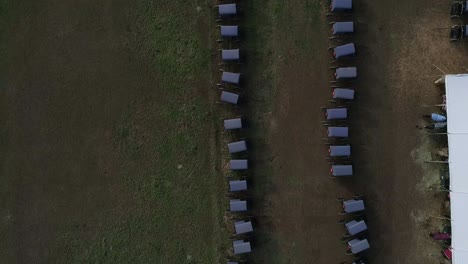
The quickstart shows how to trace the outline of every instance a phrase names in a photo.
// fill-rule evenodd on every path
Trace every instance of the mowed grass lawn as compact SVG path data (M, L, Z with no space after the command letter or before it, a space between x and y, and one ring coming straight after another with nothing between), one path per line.
M75 1L33 0L17 1L3 0L1 6L1 49L0 76L4 89L0 89L0 115L2 122L0 132L0 256L3 263L218 263L223 260L228 244L223 217L226 206L224 177L219 173L221 149L218 130L221 126L219 109L215 102L212 57L214 24L213 11L208 0L180 1L159 0L115 1Z

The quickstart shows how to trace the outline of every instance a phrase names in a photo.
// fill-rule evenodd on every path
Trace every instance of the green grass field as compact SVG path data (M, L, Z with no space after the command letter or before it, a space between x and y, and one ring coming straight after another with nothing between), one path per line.
M103 151L109 165L96 165L99 171L106 171L113 177L106 177L106 173L95 173L94 169L87 170L72 153L70 159L61 160L80 171L74 177L90 174L100 177L99 183L109 187L92 191L97 185L82 183L86 178L70 180L84 185L79 198L69 198L76 186L66 180L60 187L65 191L60 195L42 195L38 191L28 197L42 202L45 206L40 208L33 204L20 208L19 199L24 199L25 193L19 186L26 181L19 173L18 162L6 163L22 156L14 150L16 141L27 146L21 137L12 135L16 129L25 129L18 126L13 113L19 106L13 100L2 106L2 114L11 126L1 130L2 153L1 189L4 200L3 218L8 211L12 219L1 222L3 234L1 244L5 263L137 263L217 263L224 258L228 243L223 216L226 207L225 180L219 171L221 150L219 145L220 113L215 103L213 82L212 49L215 26L210 1L159 1L141 0L134 3L122 25L114 22L113 27L125 27L126 34L114 36L103 29L102 35L110 35L118 39L123 36L124 48L130 61L143 61L143 72L136 72L153 81L140 86L136 83L128 89L135 89L125 99L125 92L116 103L119 112L110 120L100 120L94 111L108 111L104 102L113 98L103 94L95 94L92 100L96 100L95 109L88 112L88 117L98 123L105 123L104 128L97 127L96 138L108 138L106 150L101 149L101 144L86 146L85 153L92 157ZM20 4L2 0L1 10L9 23L15 24L22 12L32 12L27 15L39 20L49 18L38 15L51 1L42 0L37 3L29 1ZM80 6L71 3L60 10L82 12L83 18L105 10L97 3L90 1ZM14 214L21 210L44 211L44 218L21 219ZM78 133L86 133L87 129L73 124L73 130L66 130L62 137L70 139ZM59 121L52 118L51 123L41 122L39 128L34 128L31 133L39 133L38 129L50 129ZM21 95L11 91L0 92L2 103ZM52 228L43 243L36 243L36 237L40 239L42 227ZM69 199L77 199L74 204L64 204L68 209L57 209L53 205ZM5 54L17 52L15 46L2 43L2 50ZM60 70L67 76L66 67L74 71L83 72L71 63ZM49 160L46 166L59 166L49 173L61 174L60 166ZM38 183L38 188L53 189L58 187L44 182ZM19 38L29 38L30 31L18 29ZM8 37L7 32L15 31L6 24L2 35L3 39ZM29 228L29 233L23 237L16 230ZM41 181L34 175L42 173L39 169L30 175L33 181ZM120 45L109 42L103 44L102 51L107 46ZM59 150L67 147L51 141ZM64 98L57 91L57 100L72 100ZM12 55L1 66L13 61ZM82 214L79 199L85 204ZM106 19L95 15L98 22ZM124 16L127 5L122 7ZM118 197L114 202L110 197ZM38 226L36 231L30 226ZM78 205L75 212L72 207Z
M115 127L114 133L116 147L130 163L122 165L124 181L132 188L142 204L135 214L124 221L105 228L99 238L89 245L71 240L76 263L82 263L87 260L94 262L119 263L147 263L155 261L159 263L215 263L223 257L225 238L222 216L224 211L223 178L216 173L218 145L214 129L219 125L210 90L214 87L210 83L212 71L210 51L211 39L211 28L204 34L193 34L205 30L207 26L213 26L210 20L211 12L205 1L194 1L189 4L175 1L142 2L140 22L147 31L149 39L144 44L152 63L152 70L159 80L158 88L163 98L155 111L141 111L141 105L128 105L126 116ZM135 175L131 168L140 160L147 160L148 156L153 157L146 165L146 170L139 175ZM155 121L158 125L153 129L144 131L149 138L143 139L139 127L147 121ZM152 102L140 102L144 107ZM197 12L196 7L201 6L201 11ZM81 247L83 251L75 251Z

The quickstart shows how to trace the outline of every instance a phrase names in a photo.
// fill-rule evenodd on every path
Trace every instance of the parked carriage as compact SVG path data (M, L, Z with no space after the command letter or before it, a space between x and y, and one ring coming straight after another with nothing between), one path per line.
M218 86L231 85L238 87L240 86L240 82L241 74L239 73L229 72L221 70L222 72L221 79L221 83L218 83Z
M247 211L247 201L238 199L231 199L229 205L229 212L243 212Z
M247 151L247 144L245 140L241 140L241 141L232 142L227 144L228 148L229 154L234 154Z
M332 99L329 101L336 104L346 104L350 103L354 101L354 96L355 92L354 89L350 88L333 88L332 95Z
M330 4L330 12L332 13L347 12L351 12L353 9L353 5L352 0L332 0Z
M351 156L351 146L349 145L330 145L329 148L328 152L330 157L333 158L343 158L343 157L347 158Z
M353 175L353 166L351 165L346 165L339 164L335 165L331 165L330 172L331 176L334 177L349 177Z
M220 20L235 17L238 15L238 8L236 4L234 3L230 3L232 4L222 4L217 6L219 19Z
M338 107L340 108L324 108L324 114L327 121L340 120L347 119L348 117L348 109L343 107Z
M233 241L233 253L236 255L248 253L252 252L251 251L251 246L250 242L243 240L235 240L237 241Z
M451 14L450 12L451 18L458 18L468 13L468 1L455 1L457 2L453 2L451 6Z
M330 67L334 69L334 80L330 82L334 83L350 81L355 80L358 76L356 67Z
M360 253L370 248L370 245L367 239L363 237L364 238L357 238L352 240L347 243L348 245L348 247L347 254L350 255L354 254L355 255Z
M332 126L327 128L327 134L328 138L348 138L349 134L349 130L348 127L340 127Z
M220 33L220 39L218 39L218 42L225 40L231 39L234 40L239 40L240 35L239 30L239 26L235 25L221 25L220 27L219 25Z
M240 95L235 93L224 91L221 92L220 101L222 102L230 104L236 105L238 104Z
M224 128L225 130L229 130L242 129L243 127L243 123L242 118L238 117L240 118L229 119L225 119L224 122Z
M343 236L347 238L348 237L354 236L364 232L367 230L367 225L364 220L358 220L360 221L352 220L344 224L346 232L347 233Z
M344 210L339 213L342 215L344 215L353 213L357 213L365 210L365 206L364 201L361 196L357 196L352 199L346 200L342 198L337 199L342 203L342 209Z
M229 165L231 170L235 171L240 170L247 170L248 168L248 160L246 159L231 159Z
M240 50L238 49L222 49L221 52L221 58L223 62L240 62Z
M333 22L329 23L332 25L331 28L332 37L329 38L332 39L333 39L341 37L348 37L355 33L355 29L354 22L350 21L346 21L348 22Z
M450 36L450 40L453 41L465 40L467 38L468 30L468 25L456 25L451 27Z
M241 221L237 221L234 223L235 235L240 235L248 233L253 232L253 229L252 222L250 221L239 220Z
M345 44L329 48L331 49L333 58L335 61L339 59L348 57L352 57L356 55L356 48L354 43L349 43Z
M247 186L247 181L245 180L233 180L229 181L229 191L232 192L236 192L247 191L248 187Z

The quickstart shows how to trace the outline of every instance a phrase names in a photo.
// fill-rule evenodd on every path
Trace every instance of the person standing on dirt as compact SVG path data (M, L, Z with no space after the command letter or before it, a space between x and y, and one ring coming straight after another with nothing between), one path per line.
M435 240L442 241L449 240L451 239L451 235L448 233L430 233L430 236Z
M427 129L442 129L446 128L447 124L447 122L439 122L435 123L432 123L428 125L424 126L421 126L417 125L416 127L420 129L426 128Z
M437 122L446 122L447 118L443 115L438 114L434 113L430 114L432 115L425 115L422 117L430 118L432 121Z

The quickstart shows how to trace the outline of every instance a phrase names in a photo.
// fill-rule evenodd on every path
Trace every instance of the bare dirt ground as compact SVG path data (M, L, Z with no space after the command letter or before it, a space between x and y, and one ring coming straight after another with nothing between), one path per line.
M308 4L296 2L285 12L290 27L277 27L271 32L277 48L273 54L276 67L274 86L275 93L272 114L258 121L270 131L268 142L271 158L260 158L259 173L270 179L270 183L262 183L265 209L258 210L264 214L258 221L269 227L262 229L263 237L258 246L254 260L259 263L267 262L276 263L337 263L349 259L345 254L345 245L339 241L344 229L337 224L339 208L336 198L357 193L366 195L368 204L369 239L372 247L368 254L371 263L417 263L426 264L445 263L440 254L441 246L430 240L428 233L443 224L434 218L443 212L444 193L435 191L438 176L434 167L423 163L427 159L431 140L414 127L421 122L421 114L438 110L421 106L439 103L439 90L433 86L433 80L441 73L431 65L436 65L448 73L465 72L461 67L468 63L466 44L450 44L448 37L449 26L460 21L449 21L449 3L442 4L437 1L356 1L354 19L357 23L358 34L354 40L358 46L358 58L348 64L358 66L360 78L356 84L357 98L352 107L351 131L355 176L348 180L333 180L328 177L328 166L325 159L326 148L323 144L324 129L321 125L322 114L319 108L326 104L331 95L327 77L330 58L326 51L328 28L324 19L320 21L321 27L300 22L307 19L303 12ZM298 43L308 36L314 36L308 46L309 52L303 51ZM324 4L320 10L323 18L326 8Z

